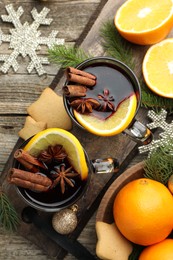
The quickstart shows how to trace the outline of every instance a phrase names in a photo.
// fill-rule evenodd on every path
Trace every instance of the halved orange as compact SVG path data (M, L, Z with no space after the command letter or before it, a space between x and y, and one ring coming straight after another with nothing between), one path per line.
M66 152L68 156L68 159L76 171L81 175L81 179L83 180L87 178L88 174L88 169L83 149L80 143L76 137L74 135L67 131L62 129L56 128L50 128L45 130L44 130L35 135L26 145L24 148L24 150L28 151L31 155L35 156L39 156L40 152L47 149L49 145L53 146L57 144L62 145Z
M120 133L128 127L132 120L135 114L137 105L137 99L135 94L134 94L128 98L120 104L118 108L110 117L105 120L104 119L100 119L97 117L93 115L89 114L82 114L74 110L74 113L75 117L80 124L87 130L92 133L101 136L112 136Z
M116 13L114 21L116 27L119 32L123 37L129 41L137 44L146 45L154 44L162 40L167 36L171 29L173 25L173 1L171 0L128 0L120 7Z
M152 91L161 96L169 98L173 98L173 38L169 38L158 43L149 48L145 55L142 66L143 74L145 80L147 85Z

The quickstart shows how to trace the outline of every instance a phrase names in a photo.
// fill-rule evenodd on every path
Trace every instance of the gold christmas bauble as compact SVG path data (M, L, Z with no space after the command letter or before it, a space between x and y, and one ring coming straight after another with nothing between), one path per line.
M72 232L73 232L77 225L77 218L76 213L77 209L77 205L75 205L70 208L64 209L60 211L55 213L52 218L52 225L55 231L61 234L66 235Z

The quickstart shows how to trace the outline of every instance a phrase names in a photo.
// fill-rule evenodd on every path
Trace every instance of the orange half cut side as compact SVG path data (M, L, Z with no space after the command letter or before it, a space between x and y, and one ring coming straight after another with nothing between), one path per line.
M90 114L82 114L74 110L74 115L76 119L85 129L94 134L101 136L112 136L120 133L128 127L132 120L135 114L137 105L137 99L135 93L128 98L120 104L116 112L109 117L108 119L104 120L97 118L97 117Z

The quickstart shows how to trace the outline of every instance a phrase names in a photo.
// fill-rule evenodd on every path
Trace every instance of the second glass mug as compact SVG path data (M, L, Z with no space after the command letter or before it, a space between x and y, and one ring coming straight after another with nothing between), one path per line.
M116 69L123 77L125 76L131 83L135 94L137 99L137 105L136 112L130 123L127 128L122 131L122 133L124 133L128 135L136 142L142 144L146 144L152 141L152 134L150 130L143 124L136 119L136 116L140 107L141 103L141 88L138 80L136 76L132 70L126 65L118 60L108 57L94 57L96 58L91 58L84 61L75 67L77 68L77 69L86 71L86 68L89 73L91 68L91 74L92 72L92 68L94 67L96 68L100 66L105 66L109 68L111 67ZM87 130L78 122L73 113L73 109L71 107L69 102L69 98L65 95L63 95L64 104L67 112L70 117L77 126L81 128ZM64 85L67 85L71 83L67 80Z
M35 191L15 185L16 190L19 195L23 200L23 201L34 209L46 212L56 212L63 209L68 208L78 202L78 200L84 196L86 192L89 187L90 181L92 174L99 173L109 173L114 172L114 173L119 171L119 164L117 160L113 158L99 159L91 160L86 152L83 147L83 150L88 170L88 175L85 179L80 181L77 185L73 193L69 195L68 193L68 197L63 195L59 197L58 194L57 189L49 190L45 192L39 192ZM24 170L24 168L18 160L14 158L12 165L12 168L16 168L19 169ZM32 139L30 138L24 142L18 149L23 149L27 143ZM72 135L77 139L72 133ZM42 169L40 168L40 169L42 173ZM10 170L9 173L10 175Z

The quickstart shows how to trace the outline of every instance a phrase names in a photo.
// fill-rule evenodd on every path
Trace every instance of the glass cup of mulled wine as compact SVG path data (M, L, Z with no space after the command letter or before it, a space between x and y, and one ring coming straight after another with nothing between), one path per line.
M88 172L85 178L81 179L80 176L76 176L70 171L71 176L67 177L69 181L73 183L73 187L67 183L65 185L65 189L62 193L61 181L52 188L48 188L47 190L42 191L35 189L23 187L19 185L12 181L11 183L15 185L17 192L24 201L30 206L38 210L46 212L56 212L62 209L67 208L71 206L77 202L85 193L89 185L91 176L93 172L93 167L89 158L85 150L83 149L84 154L86 162ZM30 140L30 139L22 144L20 148L15 151L14 156L12 167L9 171L9 175L14 174L14 178L18 178L19 173L20 169L23 172L29 171L36 176L41 175L44 177L48 177L52 180L56 180L52 176L64 168L60 167L70 168L71 166L67 158L59 160L53 159L51 163L44 162L45 168L38 166L38 172L31 169L29 170L24 166L23 162L15 158L15 153L19 154ZM22 178L22 183L25 178L27 182L27 176Z
M134 140L142 144L148 144L152 139L152 133L148 128L136 119L136 114L137 114L141 104L141 90L139 82L135 74L128 66L116 59L108 57L94 57L86 60L75 67L77 70L91 74L96 78L95 82L92 87L92 77L87 81L88 85L86 88L84 81L75 82L80 74L76 78L77 71L69 71L69 76L67 79L63 88L63 98L65 107L67 112L73 121L77 126L90 132L89 127L85 127L76 117L75 110L80 109L79 113L83 113L87 112L87 115L90 115L101 118L103 121L112 117L121 106L120 106L122 102L133 95L135 95L137 101L134 114L126 126L120 131L127 134ZM91 132L97 135L102 135L99 131ZM79 89L79 95L75 96L77 89ZM79 85L83 85L83 89L79 88ZM74 73L74 79L70 76ZM112 135L120 134L119 133L111 134ZM83 75L85 79L85 75Z

